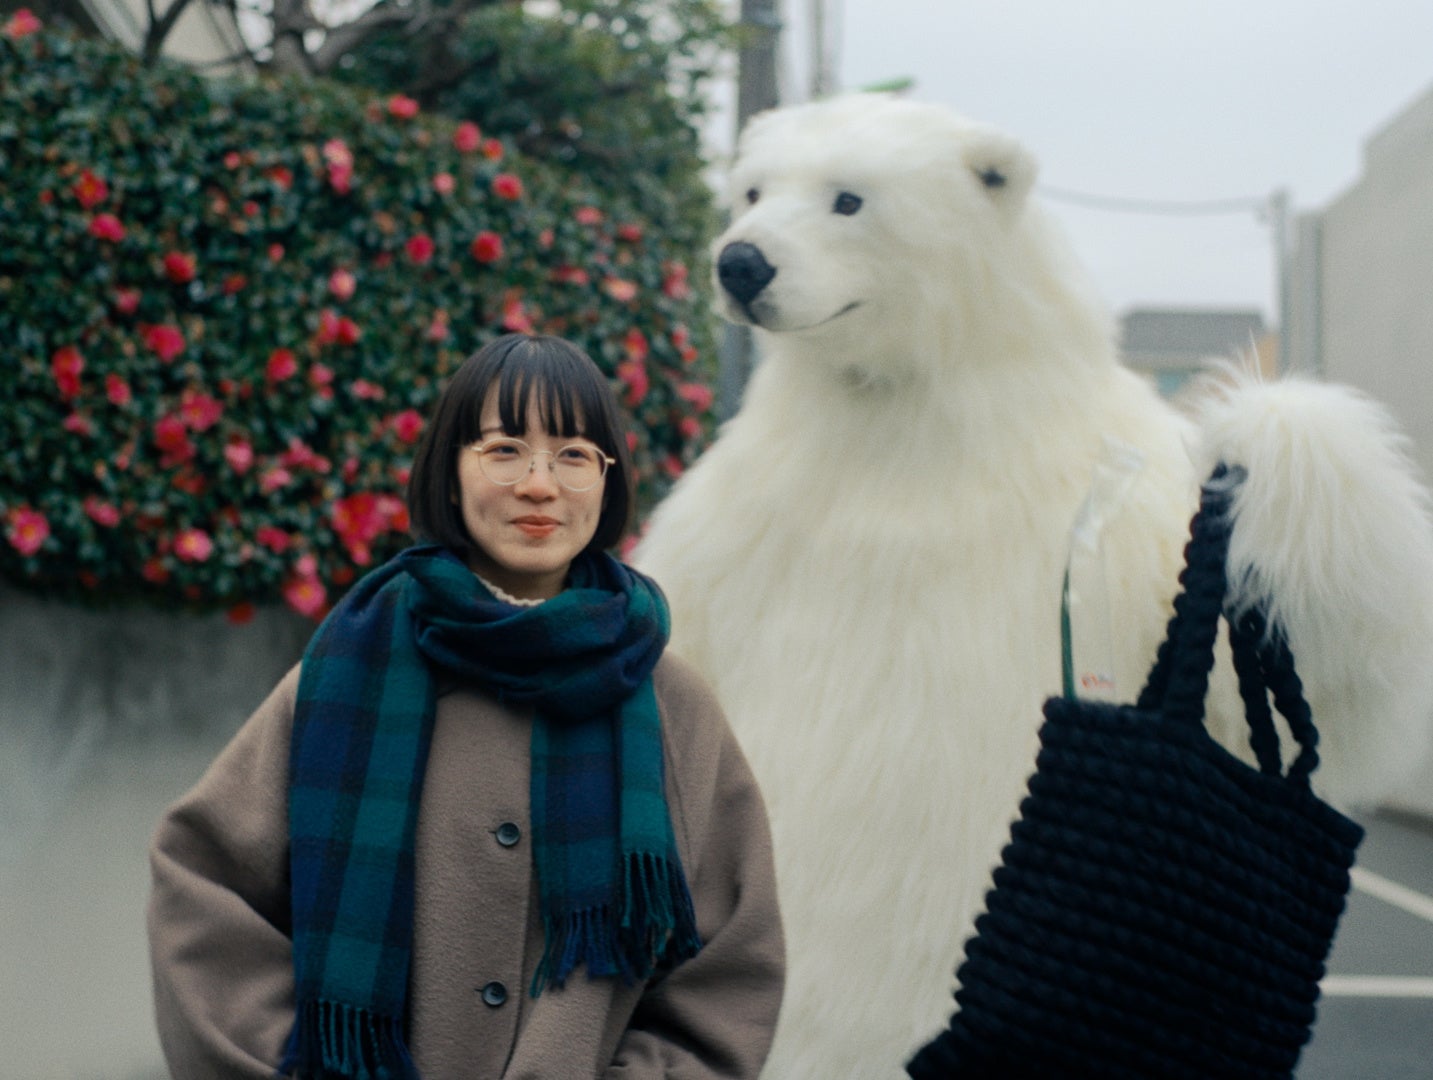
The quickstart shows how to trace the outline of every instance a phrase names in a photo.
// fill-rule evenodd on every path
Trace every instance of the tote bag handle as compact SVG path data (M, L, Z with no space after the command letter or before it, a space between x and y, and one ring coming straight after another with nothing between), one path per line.
M1232 522L1230 512L1234 491L1246 473L1240 468L1220 464L1202 488L1200 509L1192 521L1185 568L1179 579L1183 589L1175 602L1175 612L1136 707L1147 710L1160 709L1168 721L1202 727L1209 675L1214 663L1214 648L1227 589L1226 564ZM1274 776L1283 775L1278 739L1268 701L1269 692L1301 750L1286 774L1290 783L1305 789L1318 762L1317 735L1287 643L1280 634L1270 634L1263 611L1253 606L1229 618L1229 638L1253 750L1261 772Z

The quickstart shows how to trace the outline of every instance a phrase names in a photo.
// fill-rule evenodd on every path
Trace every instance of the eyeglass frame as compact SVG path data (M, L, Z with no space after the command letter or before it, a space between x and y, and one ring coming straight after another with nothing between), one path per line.
M618 463L616 458L606 453L594 443L567 443L555 450L536 450L523 440L514 436L496 435L477 443L469 443L463 448L478 453L479 467L485 479L498 486L510 487L515 486L531 475L537 464L537 456L544 453L550 457L549 472L555 481L563 490L574 493L584 493L596 489L605 479L609 468ZM494 479L483 467L483 451L492 444L497 442L516 443L529 453L529 464L526 472L507 482ZM596 452L601 466L598 477L592 484L582 488L574 488L565 483L556 470L557 455L574 446L583 449L591 448Z

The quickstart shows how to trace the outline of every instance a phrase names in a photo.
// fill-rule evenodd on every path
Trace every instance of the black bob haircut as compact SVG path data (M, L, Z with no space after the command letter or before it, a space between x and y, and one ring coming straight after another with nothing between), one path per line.
M420 541L438 543L466 559L475 545L464 524L459 503L458 460L465 447L481 440L481 412L491 390L496 386L499 417L505 435L521 436L533 401L548 435L586 438L617 462L608 467L598 528L584 552L598 552L614 547L628 530L634 498L633 466L613 389L594 361L582 349L559 337L544 335L508 334L491 341L465 360L439 397L413 458L406 494L413 536Z

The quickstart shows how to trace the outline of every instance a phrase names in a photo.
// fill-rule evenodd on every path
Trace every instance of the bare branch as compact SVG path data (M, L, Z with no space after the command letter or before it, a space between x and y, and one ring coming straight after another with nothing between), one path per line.
M165 41L192 0L173 0L162 16L158 15L155 8L154 0L146 0L146 8L148 23L146 30L142 53L145 63L151 63L161 55Z

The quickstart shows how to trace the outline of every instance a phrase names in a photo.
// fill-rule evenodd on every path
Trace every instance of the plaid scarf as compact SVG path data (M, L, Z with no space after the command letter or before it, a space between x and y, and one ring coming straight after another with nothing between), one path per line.
M665 801L660 721L650 675L669 637L667 605L655 583L604 554L578 557L568 590L534 608L518 608L496 600L461 561L443 548L411 547L358 582L317 630L302 660L290 757L289 817L297 1019L281 1069L308 1078L414 1078L418 1075L403 1041L414 907L414 835L434 712L434 671L480 684L504 703L532 707L531 829L546 947L530 992L559 986L580 963L592 977L648 978L658 963L675 963L695 955L701 944Z

